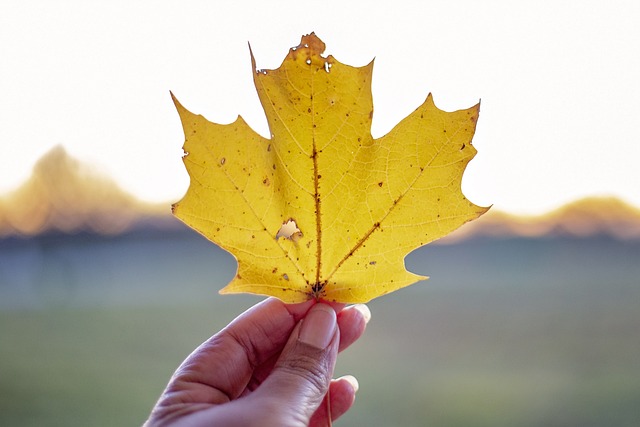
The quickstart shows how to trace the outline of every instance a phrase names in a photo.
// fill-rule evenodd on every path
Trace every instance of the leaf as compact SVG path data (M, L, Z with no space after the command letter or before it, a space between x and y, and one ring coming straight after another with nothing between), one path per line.
M184 198L173 206L173 212L180 219L235 256L238 261L237 275L220 293L246 292L274 296L290 304L314 298L349 303L364 302L427 278L405 271L404 258L410 251L441 237L488 210L473 204L461 193L461 180L465 167L477 152L471 145L480 106L447 113L436 108L430 94L422 105L381 138L373 139L370 133L373 110L371 91L372 63L363 67L353 67L340 63L331 56L323 57L325 44L313 33L303 37L299 46L291 49L280 67L274 70L257 70L251 53L255 85L268 121L272 138L267 139L254 132L240 116L231 124L216 124L188 111L174 98L186 136L184 162L191 179L190 186Z

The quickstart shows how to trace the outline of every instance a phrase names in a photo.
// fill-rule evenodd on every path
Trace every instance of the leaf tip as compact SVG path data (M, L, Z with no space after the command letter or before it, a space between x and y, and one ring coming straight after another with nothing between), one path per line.
M184 110L186 110L178 100L177 98L172 91L169 91L170 93L171 98L175 106L179 113Z
M433 96L431 92L429 92L425 101L423 104L423 106L429 107L433 107L437 108L437 107L433 98Z
M250 42L247 42L251 60L252 68L256 74L259 70L256 69L256 64L255 57L252 50Z
M290 60L303 62L309 65L314 64L320 66L325 67L328 61L327 72L333 61L322 56L326 48L326 44L313 32L309 33L311 34L303 35L299 44L300 45L290 48L289 52L285 61Z
M171 205L171 214L178 219L182 221L184 221L182 218L182 211L180 208L180 202L185 199L183 197L183 199Z
M309 34L302 36L300 44L295 48L292 49L308 48L311 55L321 55L326 50L326 45L315 33L314 31Z
M493 206L493 204L492 204L488 206L480 206L478 212L478 217L482 216L483 215L489 211Z

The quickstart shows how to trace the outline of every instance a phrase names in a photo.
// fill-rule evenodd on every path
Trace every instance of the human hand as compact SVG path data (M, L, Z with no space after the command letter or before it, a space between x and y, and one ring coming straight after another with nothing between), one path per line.
M246 311L221 331L206 341L185 360L173 376L144 426L149 427L246 426L279 427L325 426L346 412L353 404L358 386L355 378L348 376L335 380L331 380L338 352L347 347L361 336L370 317L368 307L361 305L344 308L343 304L326 304L313 301L288 306L277 299L269 298Z

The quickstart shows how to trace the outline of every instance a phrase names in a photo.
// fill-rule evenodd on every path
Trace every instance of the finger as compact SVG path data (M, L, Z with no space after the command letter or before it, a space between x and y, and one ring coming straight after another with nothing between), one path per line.
M269 376L257 390L252 394L252 398L268 399L276 407L291 411L290 416L306 425L313 414L318 408L328 390L337 355L339 342L339 331L337 325L337 317L334 309L325 303L318 303L311 308L305 317L294 330L281 355Z
M279 352L287 341L297 323L313 305L313 301L292 305L287 305L276 299L270 298L254 306L242 314L220 332L212 337L195 350L180 367L172 379L164 396L182 400L186 399L194 403L224 403L238 397L249 382L255 366L260 365Z
M339 351L346 349L362 335L371 317L371 313L368 307L363 304L358 304L346 308L339 312L337 320L340 331L340 340Z
M345 349L358 339L363 333L367 324L371 317L371 313L365 304L359 304L342 309L344 305L338 306L334 302L330 304L337 312L337 320L340 331L340 337L339 352ZM254 372L251 380L247 387L246 394L253 391L269 376L280 354L275 354L263 364L257 367Z
M355 400L357 390L359 386L357 380L351 376L345 376L331 381L329 392L322 403L312 417L309 426L312 427L323 427L329 425L327 421L330 417L332 421L336 420L351 408Z

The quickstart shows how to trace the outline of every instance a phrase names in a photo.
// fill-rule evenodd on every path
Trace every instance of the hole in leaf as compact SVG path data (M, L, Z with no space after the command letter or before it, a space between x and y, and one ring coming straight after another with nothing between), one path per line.
M298 228L294 219L291 218L285 221L279 230L276 235L276 240L277 240L283 237L292 241L297 242L303 235L300 229Z
M311 59L307 59L306 62L306 64L310 65L312 63Z

